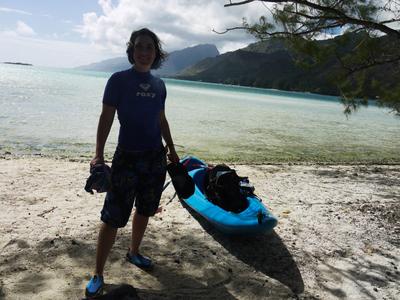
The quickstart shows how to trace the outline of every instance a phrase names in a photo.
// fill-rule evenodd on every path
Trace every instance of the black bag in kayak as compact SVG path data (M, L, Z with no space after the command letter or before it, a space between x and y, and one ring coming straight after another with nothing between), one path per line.
M172 183L179 198L183 198L186 199L188 198L194 193L195 189L195 185L193 180L189 175L187 169L179 162L178 164L170 163L167 166L167 170L171 178Z
M247 178L238 176L235 170L223 164L221 165L217 165L206 172L204 183L205 194L209 201L225 210L238 213L244 210L248 207L248 202L246 198L247 191L241 189L241 182ZM253 188L251 192L255 189Z

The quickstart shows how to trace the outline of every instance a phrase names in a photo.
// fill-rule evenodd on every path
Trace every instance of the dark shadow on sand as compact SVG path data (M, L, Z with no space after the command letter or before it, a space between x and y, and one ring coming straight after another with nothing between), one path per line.
M300 272L294 259L278 235L273 231L267 234L247 237L243 236L226 236L218 231L200 215L182 201L180 202L200 224L203 228L209 234L229 252L238 259L262 273L280 282L289 288L296 295L304 292L304 283Z
M104 292L103 295L95 296L97 297L86 298L83 300L91 300L89 299L98 300L136 300L140 299L134 287L128 284L122 284L118 285L114 284L106 284L104 288Z
M236 298L225 288L225 283L232 279L227 277L220 281L216 281L211 284L206 284L170 265L156 265L155 268L147 273L157 278L165 288L158 290L138 288L134 286L134 278L125 282L115 281L111 278L106 278L106 282L103 295L85 299L84 285L82 283L83 274L78 271L64 274L67 281L72 283L70 289L60 291L60 299L134 300L139 299L216 299L232 300ZM6 274L21 272L21 277L18 284L18 292L22 294L32 293L33 287L39 288L45 286L50 277L38 274L29 273L23 266L27 264L41 265L45 269L65 270L66 266L57 261L59 257L65 255L81 266L88 266L89 270L94 261L95 249L95 241L85 241L88 236L82 236L83 239L72 239L68 237L50 238L42 240L33 248L24 249L0 260L0 269ZM130 235L119 237L109 258L109 262L122 261L124 256L120 248L126 249L125 244L129 241ZM5 295L0 281L0 296ZM130 269L131 265L127 264L121 270L122 275L125 267ZM170 247L165 247L164 256L168 253Z

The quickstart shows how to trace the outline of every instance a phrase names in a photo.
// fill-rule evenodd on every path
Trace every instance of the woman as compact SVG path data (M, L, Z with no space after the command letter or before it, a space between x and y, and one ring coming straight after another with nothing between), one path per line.
M175 150L168 123L164 111L166 95L166 91L164 82L150 73L150 69L159 68L165 57L159 38L151 31L145 28L132 32L126 51L129 61L133 65L131 69L115 73L109 79L104 92L102 112L99 121L97 133L96 153L95 157L91 162L91 166L104 163L104 147L113 122L116 110L120 124L118 146L113 157L111 174L112 188L106 195L101 215L102 224L100 230L97 247L95 272L86 287L86 297L94 296L102 290L104 284L103 271L105 263L116 237L117 229L123 227L127 224L134 203L136 208L133 216L131 245L126 256L129 262L141 268L150 268L152 264L151 260L139 253L139 247L145 232L149 218L157 212L166 174L166 150L168 150L168 158L174 163L179 163L179 158ZM163 148L162 137L167 144Z

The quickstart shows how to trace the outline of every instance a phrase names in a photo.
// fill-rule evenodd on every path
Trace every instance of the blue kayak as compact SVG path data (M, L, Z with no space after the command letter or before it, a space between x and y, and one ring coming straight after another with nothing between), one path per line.
M227 211L209 201L204 194L204 179L207 169L207 164L197 158L191 156L180 160L186 167L195 183L195 191L193 195L183 201L194 210L207 220L222 233L230 235L241 235L258 234L270 231L277 225L277 218L266 208L258 197L254 195L247 196L248 206L244 211L237 213Z

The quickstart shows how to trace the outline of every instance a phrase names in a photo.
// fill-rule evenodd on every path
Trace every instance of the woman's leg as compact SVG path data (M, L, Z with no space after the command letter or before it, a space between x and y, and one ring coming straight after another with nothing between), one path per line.
M130 252L131 255L137 255L139 252L139 248L145 232L148 223L149 217L138 214L136 210L135 212L132 221L132 234Z
M116 234L118 229L108 225L106 223L102 223L99 234L97 246L96 259L96 265L95 274L98 275L102 276L103 274L104 266L111 249L115 241Z

